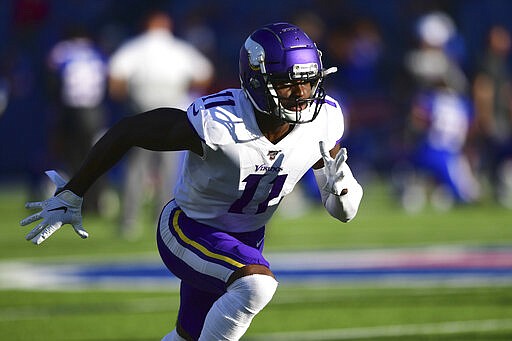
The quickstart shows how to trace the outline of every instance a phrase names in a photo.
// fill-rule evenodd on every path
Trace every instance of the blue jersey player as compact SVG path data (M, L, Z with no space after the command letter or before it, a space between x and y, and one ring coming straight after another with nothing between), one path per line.
M39 245L64 224L70 224L83 239L89 236L82 226L81 211L82 196L97 178L108 170L133 146L154 150L187 150L184 166L172 199L162 210L157 231L157 243L162 260L172 273L181 280L179 312L176 327L162 340L238 340L247 330L253 318L271 299L278 285L267 261L262 254L265 227L283 197L290 192L304 174L312 167L327 211L337 219L347 222L356 215L363 192L346 162L348 152L338 144L344 130L343 117L339 104L325 93L322 84L326 75L337 70L323 68L320 52L313 41L298 27L285 23L275 23L255 30L241 47L239 65L241 89L229 89L195 100L186 112L172 108L160 108L123 119L109 130L92 149L79 171L67 183L54 171L47 172L57 185L56 195L42 202L27 203L27 208L41 208L40 212L22 220L21 226L43 219L25 238Z
M423 172L432 177L438 185L444 186L448 189L453 201L460 203L472 203L478 199L480 186L471 168L469 161L464 152L464 148L473 116L472 105L466 97L445 85L441 84L431 89L426 90L417 95L413 102L411 113L413 126L418 132L418 141L411 154L411 160L416 170Z

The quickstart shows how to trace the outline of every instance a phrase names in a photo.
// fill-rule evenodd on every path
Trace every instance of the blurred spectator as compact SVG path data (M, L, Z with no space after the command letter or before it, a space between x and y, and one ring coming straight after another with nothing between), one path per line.
M497 25L490 28L487 38L487 47L474 79L473 92L477 117L477 139L481 139L480 144L481 167L492 189L495 199L503 204L512 208L512 83L511 72L508 65L511 49L511 34L504 26Z
M50 73L50 91L57 117L55 130L51 137L53 144L53 148L58 158L63 163L64 173L73 174L78 170L84 158L105 127L107 121L105 104L107 81L107 61L83 26L74 25L68 28L67 37L52 48L48 57L48 66ZM88 194L88 206L83 209L95 212L100 210L99 198L105 185L104 179L100 179Z
M448 43L456 36L456 28L452 19L446 14L442 12L433 12L423 16L418 20L416 29L419 45L414 49L408 52L406 56L406 67L411 74L417 88L429 87L433 83L441 79L450 87L460 92L465 92L468 88L468 81L460 66L457 62L447 50Z
M467 79L461 69L445 51L445 45L454 34L456 29L451 19L445 13L435 12L421 17L418 22L419 47L410 52L406 57L406 65L416 87L411 103L410 115L406 129L408 154L407 159L407 167L398 169L399 173L394 178L400 190L402 204L406 210L415 211L423 207L429 194L433 206L442 209L448 209L455 203L465 204L474 202L480 197L480 187L464 149L474 114L471 100L465 95L467 88Z
M210 61L192 45L174 36L172 18L164 11L153 11L146 18L144 32L125 43L112 55L110 62L110 78L109 87L111 96L117 100L127 100L131 115L160 107L175 107L185 109L189 103L192 89L203 91L209 86L213 76L213 67ZM139 149L133 149L128 156L121 203L122 207L120 230L121 235L128 239L136 239L141 231L138 224L139 212L144 197L154 191L155 210L164 205L175 183L180 164L180 153L174 152L160 153Z

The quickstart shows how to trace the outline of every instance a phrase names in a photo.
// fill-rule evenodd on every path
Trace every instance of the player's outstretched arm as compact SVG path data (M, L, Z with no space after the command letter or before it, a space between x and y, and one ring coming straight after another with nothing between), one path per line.
M150 150L163 151L190 150L198 154L202 153L201 141L191 126L186 115L185 111L172 108L160 108L137 115L126 117L113 126L93 147L79 170L66 185L63 189L69 189L81 197L93 183L103 174L116 164L127 152L131 147L139 147Z
M356 216L363 193L363 189L354 177L346 161L348 157L347 150L336 145L330 152L326 150L325 144L322 140L319 145L322 157L323 164L323 168L317 167L314 171L315 176L321 195L323 204L329 213L334 217L344 222L348 222ZM330 155L335 155L334 158Z
M189 123L185 112L179 109L161 108L123 119L106 132L104 136L94 145L78 172L67 183L56 171L50 171L46 173L56 185L56 191L54 196L44 201L27 203L26 208L40 208L40 211L22 220L20 224L25 227L35 221L42 220L25 238L36 244L40 244L65 224L71 224L79 236L86 239L88 234L82 227L81 209L83 196L90 186L124 156L131 147L141 147L146 149L159 151L190 150L198 154L202 153L201 141Z

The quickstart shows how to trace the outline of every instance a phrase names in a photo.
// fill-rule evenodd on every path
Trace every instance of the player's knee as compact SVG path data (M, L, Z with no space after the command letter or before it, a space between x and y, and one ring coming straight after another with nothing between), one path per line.
M260 274L252 274L250 275L241 277L234 281L227 289L228 293L234 296L241 306L242 306L246 309L248 313L255 314L264 308L271 300L277 288L278 283L272 276Z

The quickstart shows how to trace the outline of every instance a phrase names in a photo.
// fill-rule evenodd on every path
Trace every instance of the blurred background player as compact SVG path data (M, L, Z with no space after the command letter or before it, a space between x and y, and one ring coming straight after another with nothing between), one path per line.
M463 204L474 203L480 197L480 186L464 150L470 126L474 115L470 99L448 86L440 80L435 86L418 94L412 104L409 129L415 144L411 151L410 160L413 167L414 174L420 177L419 180L427 180L426 188L432 186L431 190L423 188L432 194L431 203L436 207L442 209L448 209L456 203ZM414 188L405 189L403 200L404 206L413 205L415 199L411 197L409 190Z
M480 167L485 178L490 186L494 199L506 206L512 207L512 81L509 63L511 47L511 34L504 26L494 25L489 30L487 37L487 47L477 70L473 84L473 95L476 111L477 135L480 151Z
M68 26L65 39L57 43L51 50L48 57L49 81L49 89L55 114L54 133L50 135L50 145L57 158L62 164L62 171L67 174L72 174L78 170L83 160L94 143L98 139L108 123L108 113L105 104L107 89L107 59L100 50L91 36L83 26L77 24ZM99 212L101 206L99 203L101 195L106 183L102 177L87 194L88 202L84 208L89 211Z
M174 22L166 12L157 10L151 12L145 17L144 32L123 44L111 57L109 69L110 78L109 89L113 100L128 100L128 111L133 114L160 107L186 108L190 102L193 90L200 93L208 88L213 77L213 67L210 61L200 52L190 44L174 36L172 32ZM141 149L134 149L129 153L125 170L121 201L121 213L120 234L127 239L137 238L141 232L138 223L141 206L148 194L153 201L156 207L160 208L168 199L176 180L181 161L178 152L156 153Z
M420 17L417 24L417 31L420 45L406 56L406 66L414 81L415 89L411 99L410 114L407 123L408 165L405 173L395 177L400 182L401 202L406 210L415 211L423 207L429 194L433 206L440 209L450 209L455 203L464 204L475 202L480 197L480 186L465 152L466 141L474 116L472 103L466 94L468 90L468 80L458 63L447 51L448 42L456 35L456 28L451 18L442 12L433 12Z

